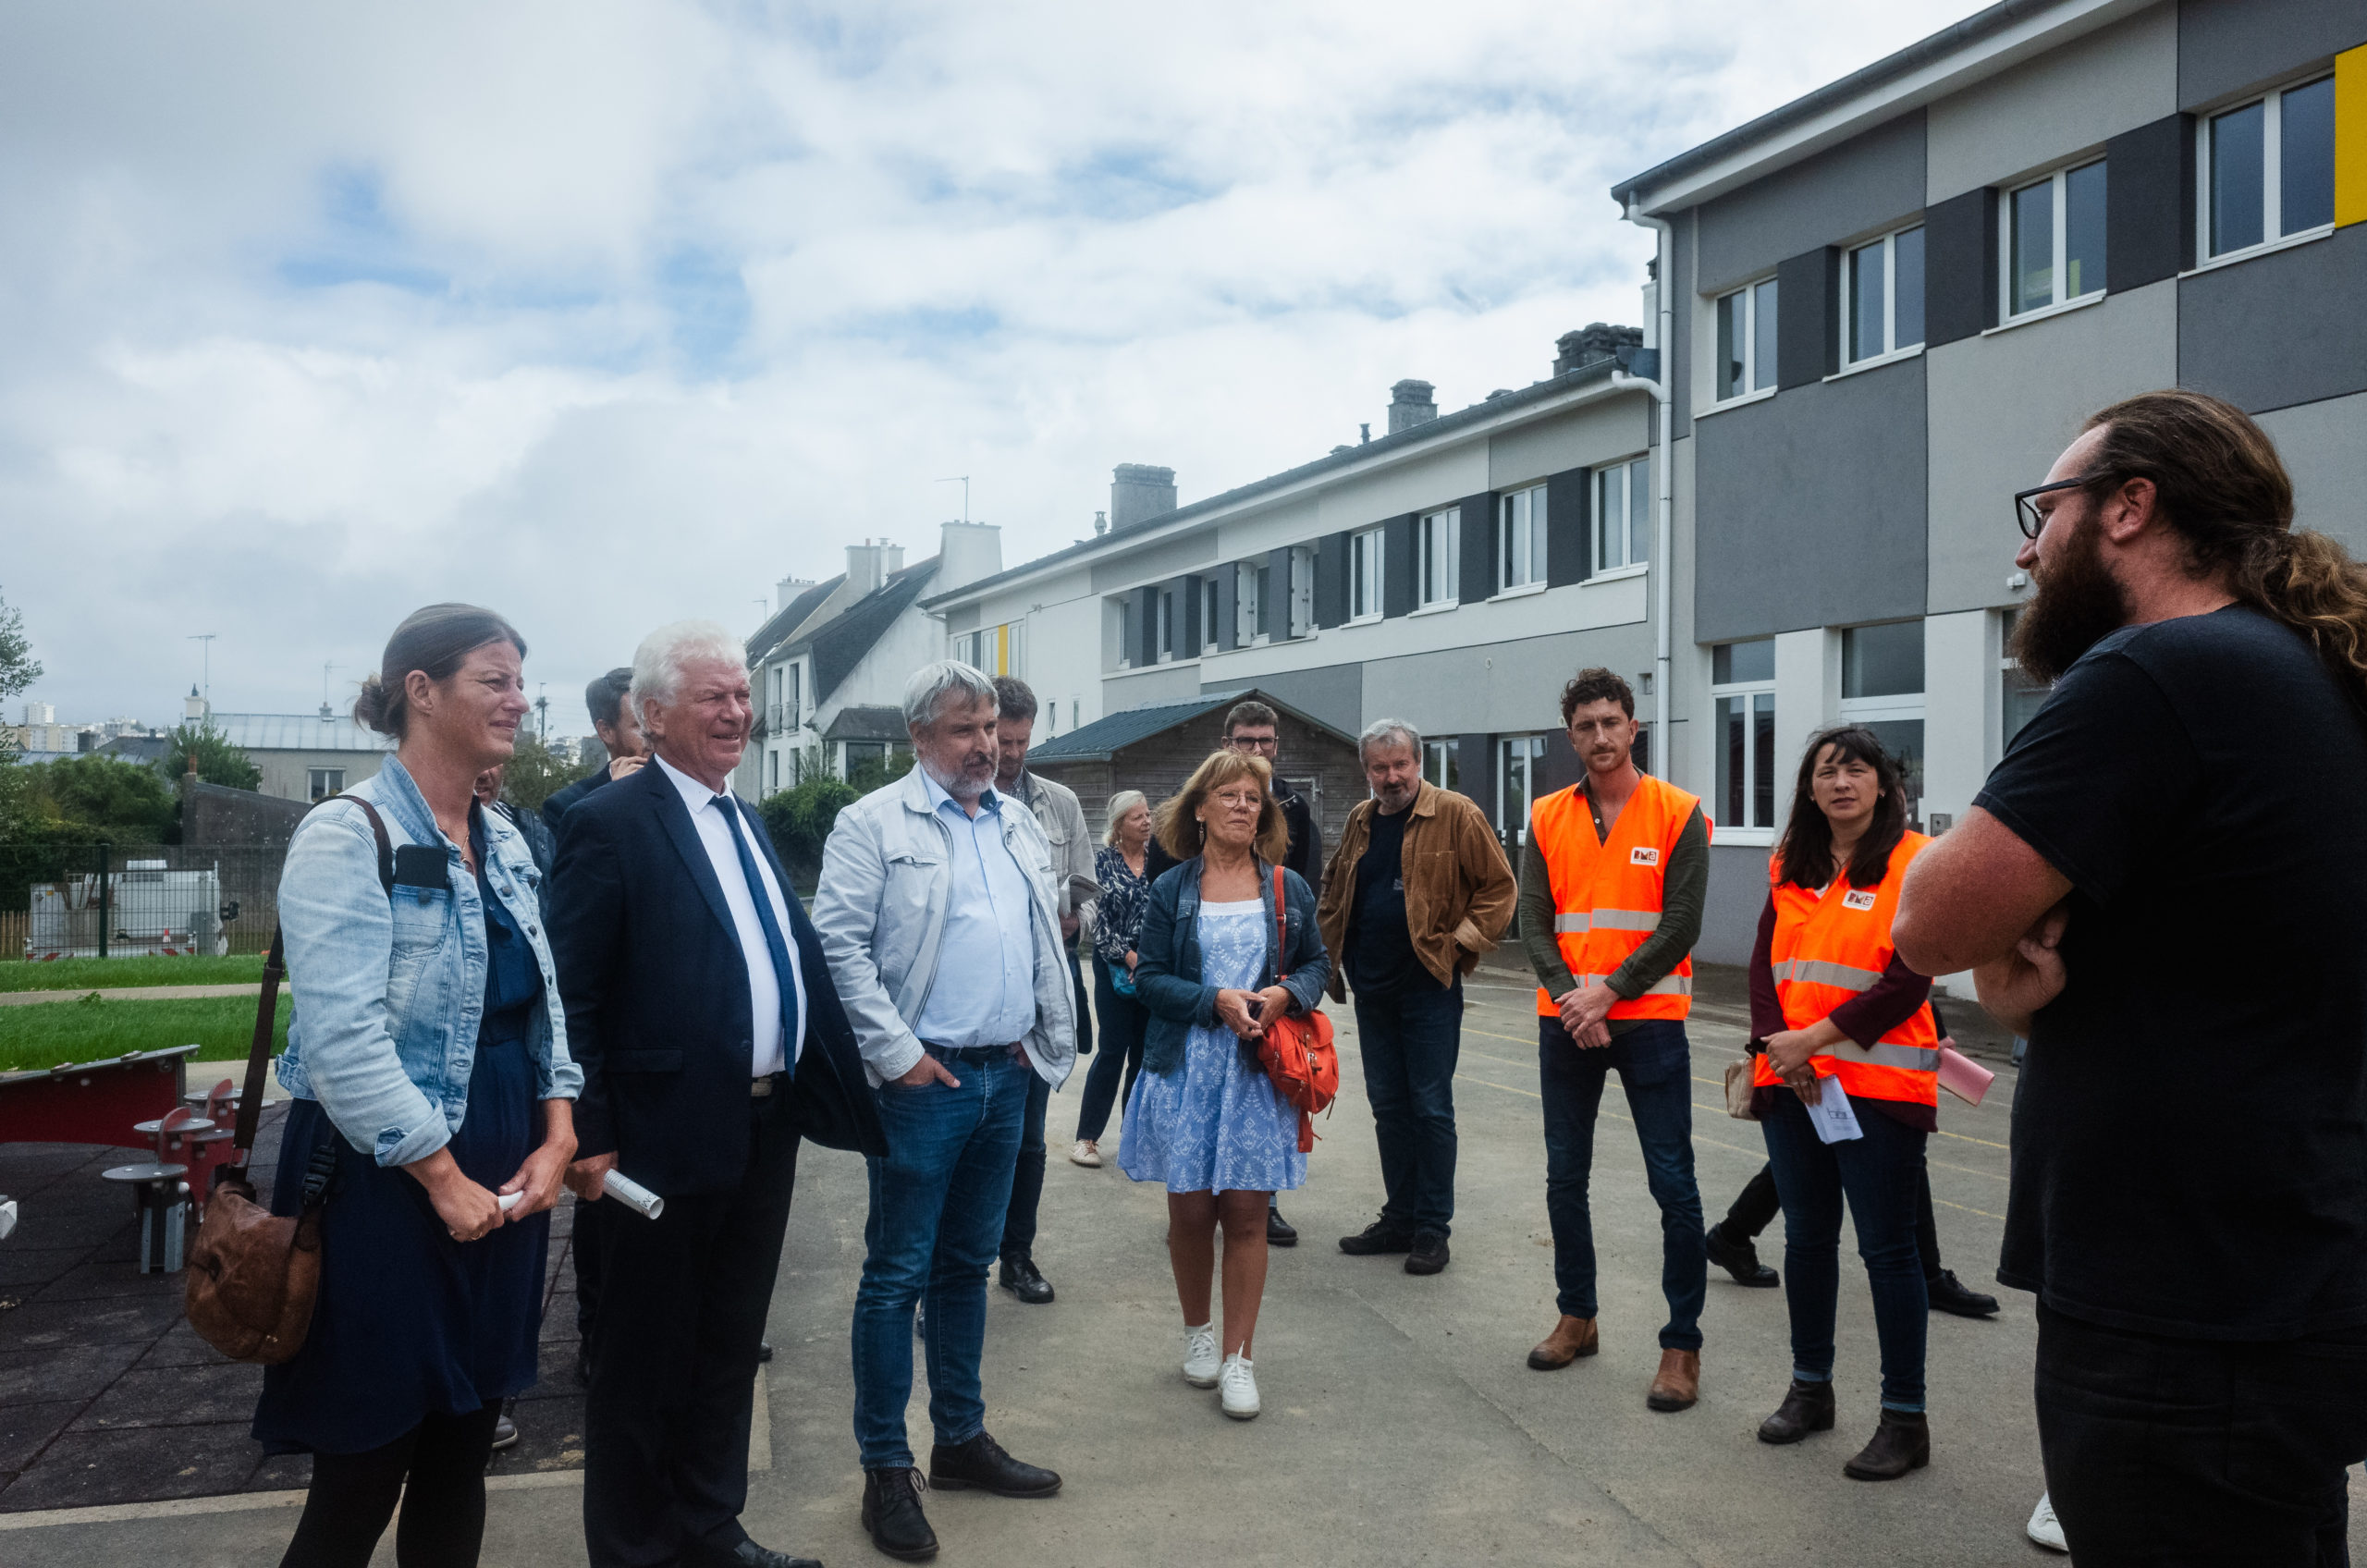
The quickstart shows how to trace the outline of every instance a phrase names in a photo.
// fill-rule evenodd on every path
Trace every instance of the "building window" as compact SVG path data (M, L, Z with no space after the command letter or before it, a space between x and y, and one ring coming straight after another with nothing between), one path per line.
M1159 660L1164 662L1171 660L1176 653L1175 623L1176 595L1171 591L1160 591L1155 597L1157 617L1156 632L1157 636L1156 650Z
M1595 474L1595 526L1593 530L1594 571L1600 572L1645 563L1650 557L1651 479L1649 456L1600 468Z
M1454 603L1458 597L1460 508L1454 508L1421 516L1418 524L1417 585L1419 606L1423 607Z
M1716 337L1717 345L1716 398L1722 401L1775 386L1777 372L1777 281L1772 277L1717 299Z
M779 749L768 749L767 754L767 792L776 792L780 789L779 771L780 754Z
M1382 610L1384 529L1373 528L1352 534L1349 547L1350 620L1380 619Z
M802 664L793 664L785 668L783 699L785 726L792 733L802 726Z
M345 788L346 769L315 767L309 770L309 798L315 802L343 792Z
M1497 821L1501 831L1516 834L1516 841L1525 843L1531 805L1543 791L1539 780L1547 737L1541 734L1501 738L1499 744Z
M1459 789L1459 740L1450 739L1426 741L1423 745L1423 778L1439 788L1451 790Z
M1025 639L1027 627L1025 621L1015 621L1000 628L1001 635L1001 664L995 673L1024 679L1025 674Z
M1856 363L1919 346L1924 339L1923 228L1918 225L1856 248L1848 253L1843 277L1844 362Z
M2328 226L2333 222L2335 79L2327 77L2278 92L2209 117L2204 131L2205 145L2197 162L2201 179L2205 259L2233 253L2275 239Z
M1135 606L1130 598L1118 601L1118 656L1116 662L1118 668L1133 668L1136 645ZM974 658L966 662L976 663Z
M1906 788L1909 826L1921 831L1924 741L1924 628L1919 620L1847 629L1844 634L1841 720L1868 727L1900 766Z
M1498 544L1498 591L1504 591L1547 581L1547 487L1539 485L1502 496L1500 503L1501 512Z
M2017 609L2005 611L2001 618L2001 654L1999 672L2001 691L2002 746L2007 749L2042 707L2053 690L2051 684L2034 680L2021 669L2013 649L2014 637L2021 612Z
M1199 634L1204 653L1215 650L1218 643L1219 592L1216 581L1210 578L1200 580L1198 586L1201 608Z
M1715 786L1710 811L1713 821L1722 827L1772 829L1775 825L1773 639L1764 638L1718 645L1712 651L1713 744L1716 749Z
M2011 317L2103 294L2104 288L2106 164L2101 158L2005 193L2001 235L2005 249L2005 315Z

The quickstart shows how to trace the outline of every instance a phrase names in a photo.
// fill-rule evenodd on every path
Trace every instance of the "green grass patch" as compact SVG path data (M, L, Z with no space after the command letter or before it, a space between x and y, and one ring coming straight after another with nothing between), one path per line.
M0 992L232 984L260 985L264 962L261 955L236 955L222 957L164 957L147 955L119 959L66 959L46 962L0 962Z
M93 998L0 1008L0 1071L47 1069L65 1062L83 1062L196 1042L198 1060L243 1060L251 1046L256 1012L255 999L237 997L185 1000L118 1000ZM284 993L278 1002L274 1053L285 1048L290 1001Z

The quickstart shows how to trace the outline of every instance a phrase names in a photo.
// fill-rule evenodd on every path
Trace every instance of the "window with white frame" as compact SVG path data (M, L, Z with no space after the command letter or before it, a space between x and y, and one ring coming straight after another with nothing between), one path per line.
M1426 741L1423 745L1423 778L1441 789L1459 790L1459 740L1455 738Z
M1598 573L1642 564L1650 559L1651 483L1650 456L1597 468L1594 478L1593 570Z
M1198 590L1200 604L1199 635L1204 654L1218 647L1218 635L1220 594L1217 582L1211 578L1200 580Z
M785 668L783 696L785 728L792 733L802 726L802 664L792 663Z
M1116 664L1119 668L1132 668L1135 661L1136 641L1135 606L1131 597L1118 601L1118 654ZM965 656L965 661L975 665L976 661Z
M1382 612L1384 529L1377 527L1353 533L1349 542L1349 619L1352 622L1380 619Z
M1530 809L1543 790L1539 777L1548 737L1540 734L1502 737L1498 742L1497 795L1497 820L1500 830L1517 833L1519 842L1526 842Z
M312 801L318 802L342 793L345 789L346 768L315 767L309 769L309 796Z
M1845 364L1854 364L1919 346L1924 339L1924 232L1919 224L1849 250L1842 271L1842 357Z
M2101 295L2105 288L2106 163L2100 158L2003 193L2000 235L2004 253L2005 318L2010 318Z
M1721 828L1773 829L1776 805L1773 748L1775 710L1773 639L1763 638L1716 645L1712 651L1711 693L1713 705L1712 744L1715 750L1715 778L1711 807L1711 819Z
M2252 102L2213 115L2205 121L2200 157L2202 260L2229 254L2332 225L2335 156L2335 81L2331 76L2273 92Z
M1715 396L1721 401L1775 387L1777 373L1777 280L1769 278L1720 297L1716 302L1716 349Z
M2001 729L2001 746L2009 749L2018 733L2028 725L2052 692L2052 683L2037 681L2022 670L2014 651L2014 637L2021 612L2017 609L2004 611L2001 617L2001 656L1999 662Z
M1849 628L1844 631L1840 719L1868 727L1900 766L1907 795L1909 827L1920 831L1925 755L1924 625L1919 620Z
M1497 550L1499 592L1543 582L1547 580L1547 487L1539 484L1501 496Z
M1460 508L1452 508L1421 516L1417 524L1417 605L1422 607L1452 604L1458 598Z
M1171 661L1177 654L1176 620L1176 595L1171 591L1160 591L1155 595L1156 612L1157 657L1162 662Z
M767 755L767 792L776 792L780 789L779 773L780 752L776 748L768 750Z

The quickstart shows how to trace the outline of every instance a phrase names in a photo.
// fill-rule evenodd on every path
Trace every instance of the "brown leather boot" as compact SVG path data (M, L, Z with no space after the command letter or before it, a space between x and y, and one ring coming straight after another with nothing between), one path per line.
M1699 1352L1664 1349L1658 1370L1648 1393L1647 1403L1653 1410L1664 1412L1681 1411L1693 1405L1698 1400L1700 1364Z
M1870 1481L1895 1479L1930 1464L1930 1439L1926 1416L1921 1413L1903 1413L1885 1408L1881 1413L1877 1432L1862 1451L1845 1464L1843 1473L1850 1478Z
M1564 1315L1560 1317L1554 1329L1528 1354L1527 1366L1536 1370L1555 1370L1565 1366L1577 1358L1596 1354L1600 1347L1596 1319L1576 1317Z

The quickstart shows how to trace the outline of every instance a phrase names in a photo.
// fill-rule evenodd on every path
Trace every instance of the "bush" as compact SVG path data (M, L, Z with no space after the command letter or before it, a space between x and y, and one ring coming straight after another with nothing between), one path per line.
M177 780L189 773L192 758L201 782L246 790L258 790L262 776L259 767L208 718L196 724L185 723L172 730L164 770L166 777Z
M24 768L28 788L26 836L55 842L90 842L104 839L159 843L178 820L178 802L174 792L153 768L110 756L87 753Z
M861 793L848 782L825 774L815 774L796 785L765 798L757 807L778 855L792 872L817 873L822 860L824 845L840 810L859 798Z
M502 798L521 810L538 811L548 798L583 775L585 771L559 757L541 738L521 728L511 759L504 770Z

